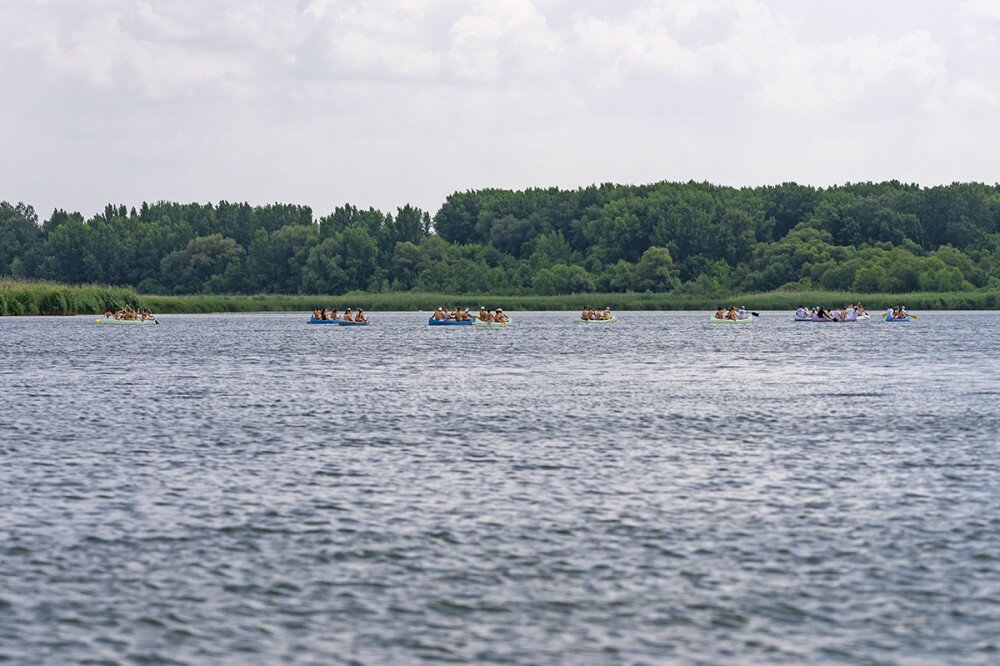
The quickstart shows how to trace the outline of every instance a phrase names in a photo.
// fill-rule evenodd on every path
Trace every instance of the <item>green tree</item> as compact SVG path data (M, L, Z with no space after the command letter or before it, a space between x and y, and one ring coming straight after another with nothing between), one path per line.
M651 247L643 253L637 265L636 274L639 289L645 291L667 292L673 290L680 286L679 271L674 263L670 252L667 248Z

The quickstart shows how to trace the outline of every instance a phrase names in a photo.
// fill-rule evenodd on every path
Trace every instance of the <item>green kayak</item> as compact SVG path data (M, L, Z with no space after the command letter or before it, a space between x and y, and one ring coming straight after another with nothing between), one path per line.
M155 325L160 323L154 319L138 320L127 320L107 319L102 317L102 318L95 319L95 323L106 325L126 325L130 326L145 325Z
M573 319L574 323L583 324L612 324L618 322L618 318L614 316L610 319L596 319L586 320L579 318Z
M753 323L754 319L753 317L749 317L745 319L719 319L714 317L710 319L710 323L723 324L744 324Z
M508 326L509 322L498 323L496 322L486 322L476 319L472 322L473 326L483 328L502 328Z

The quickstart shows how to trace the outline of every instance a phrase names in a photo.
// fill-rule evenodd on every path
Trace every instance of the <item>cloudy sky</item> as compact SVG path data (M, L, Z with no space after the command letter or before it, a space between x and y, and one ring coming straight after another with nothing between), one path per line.
M390 209L409 202L434 211L451 191L482 187L579 186L594 183L697 179L736 185L795 181L816 184L894 178L928 184L966 180L996 181L1000 157L1000 0L838 0L144 0L0 0L0 199L26 201L46 217L55 205L92 214L111 201L135 205L144 200L290 202L310 204L318 216L345 202Z

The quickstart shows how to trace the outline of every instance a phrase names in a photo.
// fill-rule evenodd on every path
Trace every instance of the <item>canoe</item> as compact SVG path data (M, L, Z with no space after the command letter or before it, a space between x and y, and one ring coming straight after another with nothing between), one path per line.
M583 324L611 324L619 322L617 318L618 317L614 316L610 319L585 320L580 318L573 319L574 323Z
M500 328L509 326L509 321L501 323L493 322L487 322L476 319L473 322L473 326L483 328Z
M327 320L321 320L311 317L308 323L311 324L339 325L340 326L363 326L368 325L368 321L361 322L347 321L341 319Z
M473 319L459 321L455 320L435 320L432 316L428 321L429 326L469 326L473 325Z
M849 323L856 322L858 318L850 318L837 320L830 318L820 318L816 317L804 318L800 318L796 317L794 321L799 322L829 323Z
M155 325L160 323L154 319L138 320L125 320L107 319L102 317L95 320L95 323L106 325Z
M723 324L742 324L751 323L755 320L752 316L745 319L719 319L714 317L709 320L710 323Z

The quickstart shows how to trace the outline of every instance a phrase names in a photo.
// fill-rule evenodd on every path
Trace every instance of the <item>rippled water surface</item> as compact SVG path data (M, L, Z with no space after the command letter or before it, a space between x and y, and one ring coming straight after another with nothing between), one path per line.
M484 664L825 663L1000 664L1000 315L978 313L929 313L910 323L795 324L787 313L766 313L752 326L710 325L704 313L622 313L618 326L573 325L570 313L517 313L509 330L432 327L415 314L375 314L368 329L308 326L303 315L167 316L155 327L100 327L90 318L0 318L0 661L31 664L470 663Z

